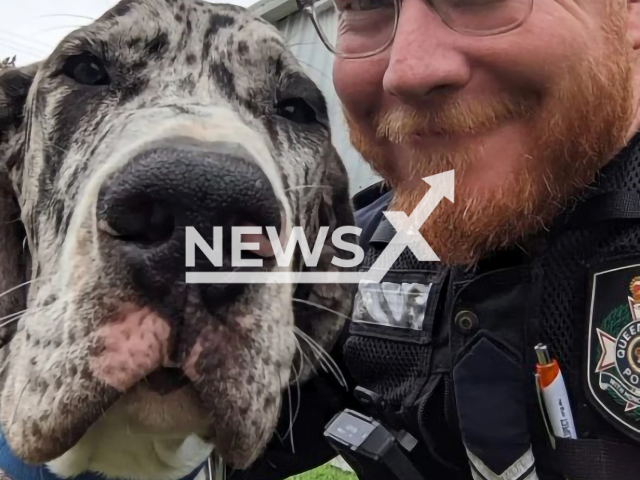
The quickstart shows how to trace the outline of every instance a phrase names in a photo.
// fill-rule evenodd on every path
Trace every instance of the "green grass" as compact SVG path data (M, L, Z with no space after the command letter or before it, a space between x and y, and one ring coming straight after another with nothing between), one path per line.
M353 474L327 464L303 474L292 477L288 480L357 480L357 477Z

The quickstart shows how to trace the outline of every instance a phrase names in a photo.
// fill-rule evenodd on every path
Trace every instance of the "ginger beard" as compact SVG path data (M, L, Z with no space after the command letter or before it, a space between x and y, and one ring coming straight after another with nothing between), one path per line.
M550 224L554 217L594 179L598 171L624 145L633 113L633 98L631 60L627 48L625 18L621 10L608 12L604 28L606 47L600 55L574 61L572 65L564 65L564 75L550 91L526 94L518 98L487 99L475 105L453 97L444 99L428 111L421 111L405 105L392 111L383 112L368 125L360 125L345 111L352 144L395 191L389 210L403 211L409 216L430 187L421 178L455 169L455 203L443 199L421 228L421 233L441 261L451 265L472 266L489 253L524 241ZM466 141L446 150L426 147L419 150L413 149L404 159L389 156L389 144L402 142L414 135L476 134L480 137L498 126L508 125L511 120L526 125L528 141L522 147L521 157L513 162L513 171L498 185L483 189L473 188L473 176L483 162L476 140Z

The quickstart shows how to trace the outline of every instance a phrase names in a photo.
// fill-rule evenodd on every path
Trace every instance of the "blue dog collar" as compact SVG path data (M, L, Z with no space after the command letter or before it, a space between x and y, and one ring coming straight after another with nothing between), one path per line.
M65 480L53 474L45 465L40 465L36 466L27 464L17 458L7 443L4 436L0 431L0 469L12 480ZM105 477L97 473L87 472L74 477L72 480L105 480ZM207 462L205 462L197 468L191 473L180 480L195 480L196 477L207 464Z

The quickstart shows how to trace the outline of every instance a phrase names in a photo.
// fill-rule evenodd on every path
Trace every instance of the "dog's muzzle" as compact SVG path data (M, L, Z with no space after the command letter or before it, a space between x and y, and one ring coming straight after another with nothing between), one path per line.
M210 246L214 243L213 227L221 228L223 249L222 266L214 266L200 250L196 249L196 271L232 271L232 243L231 229L235 226L248 226L273 227L280 233L283 209L266 174L241 144L220 142L211 143L180 137L162 140L150 145L104 182L98 198L98 220L104 235L105 250L114 256L113 263L126 269L136 294L154 308L174 308L180 311L181 305L169 305L166 301L185 278L185 249L186 227L193 227ZM242 285L234 284L199 285L202 304L212 313L222 305L230 302L242 292ZM243 257L252 256L251 252L243 251ZM251 242L243 236L242 242ZM172 317L173 312L163 312ZM263 258L271 255L263 252Z

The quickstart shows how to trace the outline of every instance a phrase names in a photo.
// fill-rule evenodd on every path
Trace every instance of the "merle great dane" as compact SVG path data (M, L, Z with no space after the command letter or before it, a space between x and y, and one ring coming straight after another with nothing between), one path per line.
M302 226L312 246L320 226L331 227L317 266L303 266L298 254L291 269L335 270L333 255L354 258L331 243L331 230L353 223L346 171L332 144L324 96L304 72L275 28L242 8L193 0L124 0L93 23L69 34L48 58L36 64L3 71L0 79L0 428L12 450L24 463L44 465L61 478L92 470L114 478L173 480L188 474L215 450L229 466L241 469L253 463L273 434L288 388L313 376L321 361L320 348L329 350L351 305L351 288L342 284L290 285L278 283L235 285L185 283L185 228L192 225L210 242L213 225L223 225L226 240L231 225L276 225L284 239L294 226ZM258 251L266 270L279 268L268 251ZM214 269L198 255L196 270Z

